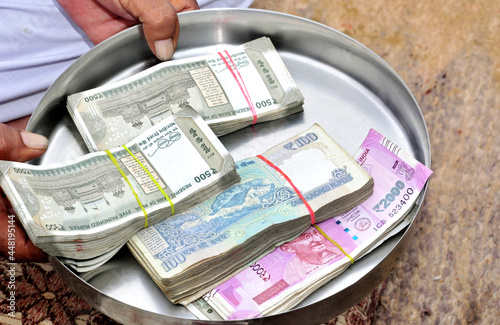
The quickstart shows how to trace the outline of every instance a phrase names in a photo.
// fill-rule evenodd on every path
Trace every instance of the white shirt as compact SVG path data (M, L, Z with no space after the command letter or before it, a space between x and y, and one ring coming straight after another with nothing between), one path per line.
M31 114L36 107L50 85L79 57L94 46L88 38L59 5L56 0L0 0L0 123L8 121ZM200 8L248 7L254 0L198 0Z

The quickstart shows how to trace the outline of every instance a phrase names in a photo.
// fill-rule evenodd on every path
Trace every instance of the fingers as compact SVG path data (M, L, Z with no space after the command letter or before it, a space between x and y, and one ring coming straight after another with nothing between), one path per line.
M26 129L31 116L32 115L28 115L28 116L21 117L17 119L5 122L6 125L16 128L24 130Z
M46 151L48 144L48 139L43 136L19 129L8 126L0 123L0 160L7 160L24 162L37 157L44 153Z
M176 47L179 35L179 22L176 13L198 9L197 0L81 0L77 1L71 0L57 0L61 6L81 29L85 32L92 42L96 44L129 27L142 22L145 37L152 52L161 60L167 60L171 58Z
M33 244L25 232L20 222L14 215L10 214L7 208L7 201L3 198L0 197L0 255L4 256L9 262L22 262L26 261L39 262L46 262L48 258L47 254Z
M179 25L176 8L168 1L164 0L148 0L144 1L121 1L122 3L127 2L127 7L123 7L129 12L143 23L143 29L144 35L152 52L161 60L167 60L171 58L177 45L179 30Z
M179 24L177 12L199 9L197 2L193 0L154 0L132 1L121 0L123 7L133 16L143 23L143 29L145 37L152 52L161 60L167 60L171 58L177 45L179 34Z

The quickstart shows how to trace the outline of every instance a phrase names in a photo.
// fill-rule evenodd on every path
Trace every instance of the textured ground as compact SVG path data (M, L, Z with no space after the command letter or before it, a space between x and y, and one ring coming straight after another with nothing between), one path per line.
M255 0L253 7L298 15L330 26L352 37L367 46L389 63L400 75L410 88L422 109L429 131L432 149L432 168L434 172L422 211L420 228L407 257L394 270L381 297L381 303L376 312L375 323L380 324L491 324L498 323L500 312L498 241L500 231L500 138L497 133L500 125L500 4L497 0L467 1L428 0L414 1L400 1L365 0L353 1L319 0L285 0L277 1Z

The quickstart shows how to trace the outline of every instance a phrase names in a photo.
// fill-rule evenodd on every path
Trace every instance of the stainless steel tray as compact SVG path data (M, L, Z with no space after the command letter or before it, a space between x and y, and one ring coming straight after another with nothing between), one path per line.
M236 160L262 153L269 147L309 127L317 122L352 155L371 128L378 130L430 167L430 143L425 123L418 105L406 85L389 65L360 43L324 25L290 15L260 10L242 10L228 9L197 11L180 15L181 32L179 45L174 59L212 53L263 36L270 37L305 97L304 112L284 119L252 126L221 138ZM50 262L76 293L97 309L122 323L160 324L316 324L330 320L362 299L384 280L408 247L417 227L420 206L425 192L425 188L413 210L414 220L408 228L354 264L341 275L324 286L291 311L282 314L251 320L212 322L196 320L184 307L171 304L125 247L109 262L92 272L76 274L52 257ZM50 144L47 153L34 163L41 164L68 160L88 152L65 107L67 95L123 78L158 63L149 50L139 27L133 27L100 44L80 58L57 79L40 102L30 121L28 129L49 136Z

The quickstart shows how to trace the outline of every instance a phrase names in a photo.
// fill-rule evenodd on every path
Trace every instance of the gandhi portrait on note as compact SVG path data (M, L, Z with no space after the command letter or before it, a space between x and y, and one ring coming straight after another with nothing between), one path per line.
M288 261L285 271L284 276L285 281L290 285L304 278L310 273L321 266L338 257L343 253L332 243L322 236L318 230L311 226L309 229L293 240L280 246L280 248L284 253L294 254L294 257Z

